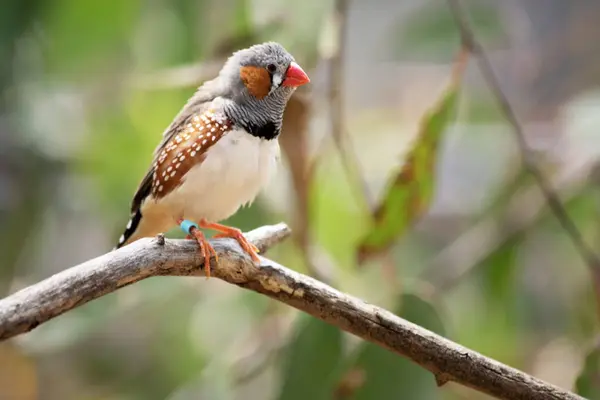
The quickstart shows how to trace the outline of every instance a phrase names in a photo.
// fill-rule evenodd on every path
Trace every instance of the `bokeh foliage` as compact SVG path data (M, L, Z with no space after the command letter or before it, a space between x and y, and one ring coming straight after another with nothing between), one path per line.
M520 168L512 136L499 109L474 71L451 72L461 44L449 14L440 1L414 2L409 10L379 0L368 7L349 1L344 88L338 88L345 106L345 134L357 153L374 206L366 210L355 177L349 176L329 136L328 61L336 42L332 1L283 2L275 0L35 1L5 1L0 16L0 154L0 287L6 293L109 250L127 219L130 199L149 162L159 136L193 91L233 50L264 40L280 40L313 77L313 84L296 95L287 111L283 169L266 194L227 221L245 230L284 219L299 235L268 254L287 266L327 279L333 286L382 306L411 321L494 358L592 398L598 398L598 320L588 272L555 219L536 198L535 182ZM472 390L450 385L438 389L432 375L408 361L265 298L213 280L162 278L145 281L96 300L0 347L0 398L33 399L330 399L486 399ZM472 19L482 38L495 50L522 46L523 38L514 36L521 26L509 18L515 11L489 1L468 2ZM564 197L567 209L586 239L599 242L597 182L571 179ZM578 132L580 119L587 121L580 147L594 148L599 103L593 96L589 106L575 109L573 120L555 122L562 132ZM560 163L540 157L549 176L560 177L561 168L579 164L582 154L559 146ZM516 78L518 88L528 87L530 59L516 59L526 72ZM383 14L390 16L375 43L359 41L383 26ZM548 115L553 111L528 105L521 114ZM576 17L569 24L559 18L553 26L565 30L580 26ZM594 62L570 58L569 66Z

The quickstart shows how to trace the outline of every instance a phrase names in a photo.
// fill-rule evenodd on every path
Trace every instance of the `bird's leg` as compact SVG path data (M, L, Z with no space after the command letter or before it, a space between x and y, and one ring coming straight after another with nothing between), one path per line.
M206 229L211 229L222 233L213 236L216 238L222 238L227 237L236 239L244 251L246 251L256 263L260 263L260 259L257 254L260 250L246 239L238 228L231 227L216 223L210 222L204 219L199 222L199 226Z
M177 222L183 231L188 234L187 237L191 239L193 237L198 243L201 251L204 258L204 268L207 279L210 277L211 269L210 262L211 256L214 256L217 263L218 263L218 257L213 247L207 240L203 232L199 229L197 225L190 221L186 220L180 218Z

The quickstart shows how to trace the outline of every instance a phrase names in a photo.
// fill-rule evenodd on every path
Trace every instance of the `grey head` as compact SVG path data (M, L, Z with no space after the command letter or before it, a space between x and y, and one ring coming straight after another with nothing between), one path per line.
M261 43L236 52L227 60L215 81L219 88L219 95L224 101L224 107L227 117L231 119L233 123L244 128L254 135L266 139L273 139L279 134L281 127L284 110L288 100L298 87L309 82L308 76L295 61L292 55L279 44L274 42Z

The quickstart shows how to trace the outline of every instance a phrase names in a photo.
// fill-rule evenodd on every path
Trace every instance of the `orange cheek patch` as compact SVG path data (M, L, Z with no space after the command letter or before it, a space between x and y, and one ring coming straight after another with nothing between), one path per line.
M245 66L240 69L240 76L249 93L258 99L261 99L268 95L270 89L271 83L269 74L267 70L263 68L254 66Z

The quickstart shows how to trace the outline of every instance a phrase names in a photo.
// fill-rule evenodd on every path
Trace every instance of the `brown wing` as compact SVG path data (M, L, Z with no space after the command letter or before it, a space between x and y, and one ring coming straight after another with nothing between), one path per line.
M219 96L223 95L222 91L219 87L219 83L218 78L213 80L205 82L188 101L164 132L161 141L155 150L155 158L158 157L159 153L182 128L196 115L200 115L208 110L210 102Z
M195 114L170 139L159 152L153 166L151 194L154 199L159 199L165 196L182 183L186 174L191 168L205 159L207 150L216 143L232 127L232 123L223 116L209 110L201 114Z
M188 117L180 120L179 124L171 126L169 130L163 135L163 141L156 151L153 165L142 181L133 199L131 207L131 218L124 232L118 241L117 248L125 244L129 238L133 236L142 218L140 208L145 199L157 200L167 195L184 181L186 173L193 167L205 159L207 150L232 128L233 124L221 114L215 113L210 109L202 112L192 114Z

